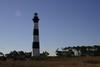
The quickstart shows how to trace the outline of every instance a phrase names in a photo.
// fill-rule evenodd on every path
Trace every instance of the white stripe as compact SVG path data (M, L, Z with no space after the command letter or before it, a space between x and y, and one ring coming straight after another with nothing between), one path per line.
M33 48L33 54L32 52L33 55L31 56L40 56L40 50L35 48L34 50Z
M33 38L33 42L39 42L39 35L34 35Z
M38 29L38 23L34 23L34 29Z

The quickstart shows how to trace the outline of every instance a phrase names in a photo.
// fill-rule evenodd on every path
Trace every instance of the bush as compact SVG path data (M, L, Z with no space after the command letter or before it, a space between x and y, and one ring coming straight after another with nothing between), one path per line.
M2 56L0 56L0 61L6 61L6 57Z
M25 61L26 59L27 58L23 55L19 55L13 58L14 62L16 60Z
M30 57L30 60L43 60L47 57Z

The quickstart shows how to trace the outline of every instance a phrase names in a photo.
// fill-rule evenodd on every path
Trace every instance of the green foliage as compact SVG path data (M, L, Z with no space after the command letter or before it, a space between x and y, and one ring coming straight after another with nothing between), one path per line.
M26 59L25 55L19 55L17 56L16 56L12 59L14 60L18 60L22 61L26 60Z
M22 51L18 51L18 54L20 55L24 55L26 54Z
M31 56L31 52L29 52L17 51L13 50L15 51L11 51L9 54L5 54L5 55L8 59L19 60L26 60L26 58L30 58Z
M0 56L0 61L6 61L6 58L4 56Z
M43 51L45 52L41 53L41 54L42 57L46 57L50 54L46 51Z
M56 55L58 56L62 56L61 51L56 51Z
M61 51L59 51L59 48L57 48L56 53L57 56L62 56Z
M59 56L63 56L64 57L65 56L70 57L74 55L74 52L73 52L71 47L65 47L67 48L62 48L62 51L59 51L59 49L56 50L56 55Z
M33 56L35 57L30 57L30 60L38 60L36 61L40 60L43 60L47 57L37 57Z
M1 52L0 51L0 56L4 56L5 55Z
M8 55L7 53L6 56L8 58L13 58L19 55L17 51L13 50L15 51L11 51Z
M74 47L76 46L72 47L68 47L62 48L62 51L59 51L57 48L56 53L56 55L59 56L63 56L63 54L61 53L66 52L66 56L69 56L67 57L71 56L75 56L75 52L78 53L76 56L100 56L100 46L99 45L95 45L93 46L78 46ZM65 55L64 54L64 56L65 56Z
M25 52L25 54L26 58L30 58L31 56L31 52Z

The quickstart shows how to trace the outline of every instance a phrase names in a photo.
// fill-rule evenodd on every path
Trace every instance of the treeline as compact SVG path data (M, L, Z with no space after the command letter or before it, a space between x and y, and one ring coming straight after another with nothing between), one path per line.
M96 45L92 46L77 46L69 47L71 46L67 47L61 48L61 50L58 49L55 51L57 56L64 56L68 57L75 56L100 56L100 46L99 45ZM17 51L13 50L15 51L11 51L10 53L4 55L1 51L0 54L0 60L12 59L15 60L25 60L30 58L33 59L40 59L42 58L32 57L31 56L31 52ZM50 54L46 51L45 51L39 55L41 56L39 57L42 57L43 58L48 56Z
M95 45L93 46L78 46L74 47L76 46L72 47L66 47L62 48L61 52L58 48L56 51L56 55L59 56L64 56L62 55L69 56L100 56L100 46L99 45Z
M18 51L14 50L15 51L11 51L10 53L4 55L1 51L0 54L0 60L12 59L13 60L24 60L32 58L31 57L31 52ZM49 55L50 54L46 51L45 51L39 55L41 55L41 57L45 57ZM34 59L33 57L32 59ZM35 59L36 59L36 58L35 57Z
M25 58L27 58L31 57L31 52L18 51L14 51L16 50L9 52L11 53L5 54L5 57L9 59L13 58L14 60L19 59L25 60Z
M0 60L12 59L15 60L26 60L26 59L31 57L31 52L16 51L14 50L15 51L11 51L10 53L4 55L1 51L0 54Z

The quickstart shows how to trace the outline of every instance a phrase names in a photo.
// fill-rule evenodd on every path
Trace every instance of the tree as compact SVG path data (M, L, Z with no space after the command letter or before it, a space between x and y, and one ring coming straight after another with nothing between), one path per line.
M76 46L78 47L75 47L76 51L78 52L78 56L80 56L80 46Z
M81 46L80 48L81 56L86 56L87 54L87 47L85 46Z
M31 52L25 52L25 54L26 58L30 58L31 56Z
M6 56L8 58L13 58L19 55L17 51L13 50L15 51L11 51L8 55L7 53Z
M59 48L57 48L56 53L57 56L62 56L61 51L59 51Z
M68 56L69 57L74 55L74 53L72 49L72 47L66 47L64 48L60 48L63 50L61 51L60 52L58 48L56 51L56 55L59 56Z
M0 56L4 56L5 55L1 52L0 51Z
M6 61L6 58L2 52L0 52L0 61Z
M87 46L87 55L89 56L93 56L93 46Z
M26 54L22 51L18 51L18 54L20 55L24 55Z
M99 45L95 45L93 46L94 50L94 56L100 56L100 46Z
M45 51L40 55L47 57L49 54L47 51Z

